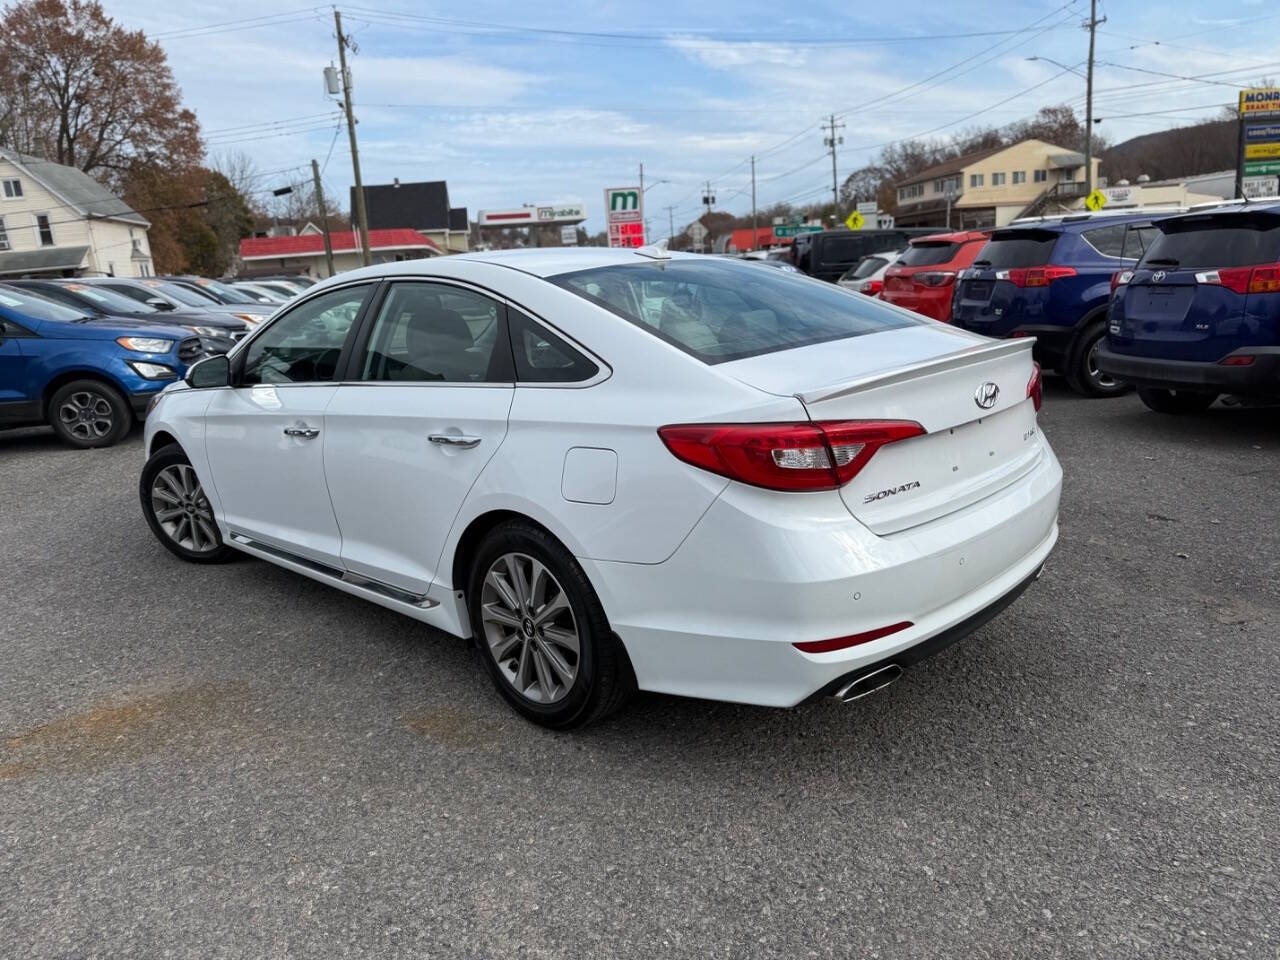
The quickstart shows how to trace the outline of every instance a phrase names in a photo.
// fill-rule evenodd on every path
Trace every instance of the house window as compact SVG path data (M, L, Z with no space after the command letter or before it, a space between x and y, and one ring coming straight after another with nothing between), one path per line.
M1048 171L1044 169L1036 169L1033 173L1034 182L1039 183L1046 182L1048 179Z
M1007 174L1003 172L993 172L992 177L992 186L998 186L1005 185L1007 176Z
M1012 184L1022 184L1026 182L1026 171L1013 171L1012 176Z
M899 189L899 200L907 200L921 197L924 193L924 183L919 183L906 186Z
M7 251L11 249L10 243L5 225L4 218L0 216L0 251Z
M6 179L2 181L2 191L4 199L18 199L23 197L23 192L21 180L16 178L11 179Z
M50 218L48 214L35 214L35 222L39 245L43 247L54 246L54 238Z
M1067 168L1063 170L1062 179L1065 182L1073 182L1075 178L1075 168Z
M969 178L969 188L982 187L984 184L984 174L971 174Z
M146 262L139 263L139 276L146 277L151 275L149 264Z

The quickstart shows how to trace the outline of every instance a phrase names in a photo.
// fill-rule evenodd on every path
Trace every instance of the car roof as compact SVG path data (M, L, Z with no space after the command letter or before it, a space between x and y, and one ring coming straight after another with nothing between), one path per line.
M442 257L383 263L338 275L347 279L368 276L379 277L405 275L421 275L425 272L446 275L454 273L457 267L470 263L487 263L505 267L543 278L589 269L630 264L667 262L629 249L598 247L556 247L544 248L464 253ZM714 260L718 263L739 264L745 269L755 271L753 266L737 258L674 252L661 254L671 260Z

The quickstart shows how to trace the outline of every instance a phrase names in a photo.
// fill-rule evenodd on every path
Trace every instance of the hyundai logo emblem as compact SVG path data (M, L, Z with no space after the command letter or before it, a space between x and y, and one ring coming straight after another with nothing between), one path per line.
M1165 279L1167 275L1165 271L1161 270L1162 271L1156 271L1152 276L1153 282L1159 283Z
M999 387L995 382L988 381L979 385L976 390L974 396L974 400L977 406L982 409L990 409L995 406L999 395Z

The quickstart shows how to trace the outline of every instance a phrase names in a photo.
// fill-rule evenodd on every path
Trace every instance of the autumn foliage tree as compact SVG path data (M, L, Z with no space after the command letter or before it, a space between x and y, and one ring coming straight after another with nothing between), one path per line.
M182 106L181 94L161 45L111 19L99 3L88 0L23 0L5 8L0 16L0 145L78 168L100 180L151 221L150 240L157 271L199 270L218 273L228 265L234 248L230 233L249 229L244 199L220 175L201 167L204 150L195 113Z

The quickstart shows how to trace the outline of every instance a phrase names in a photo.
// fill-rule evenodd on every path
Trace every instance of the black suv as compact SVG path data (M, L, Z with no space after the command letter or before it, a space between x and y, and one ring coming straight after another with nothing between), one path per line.
M792 248L792 263L801 271L813 277L833 283L865 256L885 250L905 248L911 238L940 233L939 228L896 228L853 231L842 229L796 235Z

